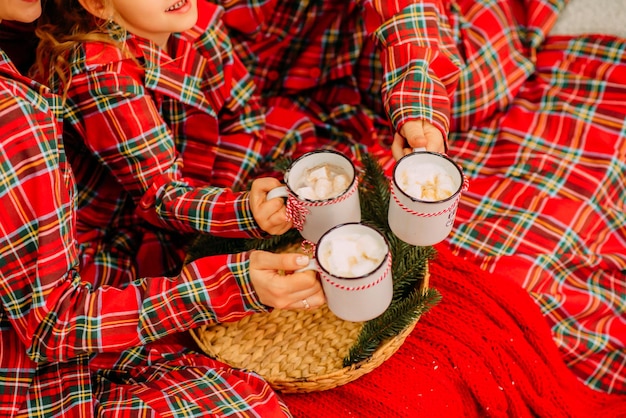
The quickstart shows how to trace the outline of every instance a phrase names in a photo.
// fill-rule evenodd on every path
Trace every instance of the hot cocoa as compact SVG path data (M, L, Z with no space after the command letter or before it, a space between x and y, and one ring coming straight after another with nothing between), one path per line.
M313 201L331 199L343 193L349 187L349 178L345 171L340 167L330 164L319 165L307 170L304 174L304 178L300 182L295 189L295 193L301 198Z
M360 277L369 274L379 267L387 253L387 248L383 245L379 239L369 234L351 233L339 236L335 236L324 241L318 252L319 261L326 270L334 276L348 278Z
M405 193L413 198L428 201L440 201L448 198L454 194L458 187L454 182L453 178L448 174L444 168L436 164L430 163L424 163L419 165L406 167L398 173L397 180L398 184Z

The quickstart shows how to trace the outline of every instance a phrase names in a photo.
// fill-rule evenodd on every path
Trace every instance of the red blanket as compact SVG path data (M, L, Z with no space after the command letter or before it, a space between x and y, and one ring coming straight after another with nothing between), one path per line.
M566 366L553 341L547 322L527 292L507 277L490 274L454 256L443 246L438 246L439 256L431 265L431 285L443 294L442 302L421 318L415 329L395 355L372 372L353 382L328 391L300 394L284 394L283 398L296 417L319 417L370 416L374 417L443 416L465 417L478 416L534 416L549 417L572 416L626 416L626 396L613 395L597 392L580 382Z

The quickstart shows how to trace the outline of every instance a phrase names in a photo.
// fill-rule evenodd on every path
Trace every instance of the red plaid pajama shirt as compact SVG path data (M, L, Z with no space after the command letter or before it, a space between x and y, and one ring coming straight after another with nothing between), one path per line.
M64 140L78 186L78 240L81 247L81 275L95 284L123 285L138 275L175 274L180 268L182 256L179 251L197 232L232 237L259 237L264 235L252 216L247 191L235 192L245 186L250 176L260 165L263 145L267 140L274 141L264 130L265 117L253 93L253 83L246 70L236 57L220 21L220 8L205 1L200 1L200 18L195 27L186 32L173 35L169 43L169 55L150 41L125 32L123 40L127 54L111 44L85 42L69 55L71 82L67 85L53 72L47 81L55 92L68 94Z
M267 311L257 298L249 282L247 253L204 258L188 265L175 277L156 277L134 280L122 288L104 286L95 288L78 275L78 252L75 243L75 185L60 141L62 109L60 99L45 88L20 75L0 49L0 118L2 122L0 180L0 255L0 412L3 416L80 417L107 415L135 417L163 416L182 417L209 415L271 416L289 414L268 385L256 375L236 370L179 346L158 343L159 338L198 324L237 320L254 312Z
M303 113L315 127L316 138L276 147L275 155L299 154L321 147L332 147L356 156L365 150L376 153L388 169L393 163L388 151L392 131L387 120L398 130L406 120L426 119L448 134L448 154L462 166L470 180L470 190L462 197L453 234L448 241L456 252L490 270L507 271L533 295L553 329L555 340L572 370L590 386L607 391L626 392L626 325L624 321L626 251L624 125L624 43L620 40L588 38L578 41L546 40L546 34L566 2L561 0L364 1L360 2L253 0L214 0L226 7L225 21L237 52L256 80L263 104Z

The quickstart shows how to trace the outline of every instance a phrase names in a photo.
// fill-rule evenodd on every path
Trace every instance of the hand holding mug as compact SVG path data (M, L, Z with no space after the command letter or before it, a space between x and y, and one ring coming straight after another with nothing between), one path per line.
M406 155L396 162L391 181L391 189L388 216L389 227L395 235L403 241L412 245L421 246L428 246L436 244L444 240L450 234L456 216L456 212L461 194L467 187L467 181L460 167L451 159L443 154L426 151L415 151Z
M281 199L268 199L267 196L270 191L281 186L280 180L270 177L254 179L249 195L251 210L255 220L261 229L272 235L281 235L293 227L293 223L288 219L285 202Z
M322 287L314 271L298 271L309 264L309 256L297 253L273 253L265 251L251 251L250 256L250 265L249 270L251 283L261 302L265 305L280 309L311 309L316 308L324 304L326 300Z
M344 155L332 150L320 150L304 154L293 162L284 176L285 185L271 190L267 195L267 201L287 199L287 214L304 239L316 244L322 234L338 224L350 222L360 222L361 216L357 173L354 164Z
M393 299L393 281L391 267L391 254L389 246L383 235L372 227L359 223L347 223L338 225L326 232L320 239L315 251L315 259L298 271L316 270L320 276L329 309L339 318L349 321L360 322L370 320L383 314Z
M445 152L445 143L443 134L439 129L427 121L421 120L413 120L405 123L401 128L400 132L396 132L391 148L393 157L396 161L408 154L417 148L422 148L428 151L443 153Z

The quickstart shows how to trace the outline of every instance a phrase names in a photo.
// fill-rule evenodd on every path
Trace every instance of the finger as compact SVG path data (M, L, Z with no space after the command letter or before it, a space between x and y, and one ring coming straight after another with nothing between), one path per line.
M286 301L286 306L290 303L309 296L321 290L321 284L316 271L312 269L308 269L306 270L278 276L273 278L276 289L279 289Z
M294 294L294 301L282 309L297 310L305 310L314 309L318 308L326 303L326 298L323 291L321 289L314 293L310 293Z
M274 235L276 236L285 234L288 231L293 227L293 224L289 221L284 220L281 222L268 224L268 225L261 228L270 235Z
M275 199L265 200L265 195L261 198L263 199L253 211L253 215L258 225L265 231L271 234L277 235L285 232L293 226L287 215L286 206L283 199Z
M294 227L293 223L289 220L285 214L277 214L272 216L269 221L270 225L265 231L273 235L282 235Z
M427 144L426 149L430 151L441 153L445 153L446 150L443 135L439 130L435 128L437 130L432 132L427 132Z
M405 138L400 135L401 134L396 133L394 136L394 139L391 146L392 155L395 160L399 160L401 158L405 155L404 149L407 144Z
M262 229L268 233L274 235L280 235L286 232L294 226L292 222L287 216L286 211L283 207L282 210L277 211L271 214L270 216L263 220L259 219L257 222Z
M274 198L269 200L264 200L259 206L259 210L270 215L266 216L268 219L277 214L283 215L283 222L286 218L286 209L285 200L282 198Z
M251 263L254 264L255 268L259 270L273 270L294 271L308 265L310 260L309 256L299 253L275 253L256 250L258 251L252 251L250 255Z
M426 148L428 144L425 134L423 121L409 121L404 124L401 129L401 133L406 139L410 148Z
M281 186L281 184L277 179L270 177L266 177L262 178L254 179L250 192L250 200L253 211L257 210L265 203L270 201L274 204L280 205L282 199L272 199L269 201L267 201L267 193L271 190L277 187Z
M267 295L268 305L281 309L285 309L289 307L297 308L297 302L311 297L317 294L311 301L313 306L319 306L321 297L318 293L322 291L320 282L317 278L317 273L311 270L295 273L288 275L275 275L271 278L272 284ZM258 292L260 298L262 293Z
M429 151L441 153L445 153L446 147L443 133L434 125L427 121L409 121L402 127L401 131L411 148L411 150L417 148L424 148Z
M275 188L280 187L282 183L277 179L273 177L261 177L256 179L253 183L253 187L256 191L260 193L267 194L271 190Z

